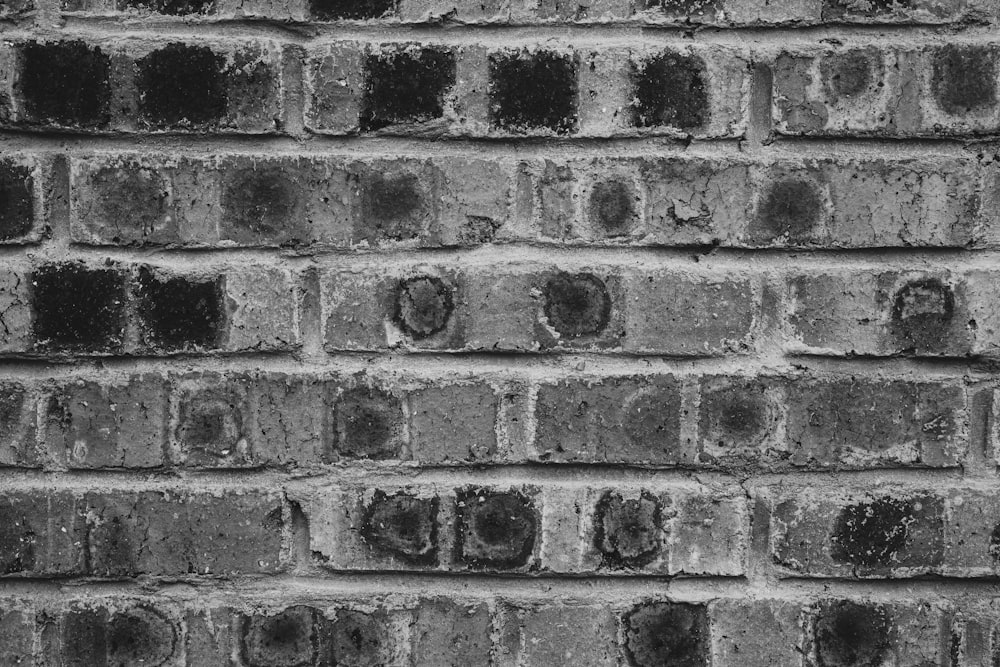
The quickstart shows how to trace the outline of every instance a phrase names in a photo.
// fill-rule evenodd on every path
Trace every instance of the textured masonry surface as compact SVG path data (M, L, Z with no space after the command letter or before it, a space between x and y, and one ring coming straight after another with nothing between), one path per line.
M976 0L0 0L0 667L997 667L1000 662L1000 1Z

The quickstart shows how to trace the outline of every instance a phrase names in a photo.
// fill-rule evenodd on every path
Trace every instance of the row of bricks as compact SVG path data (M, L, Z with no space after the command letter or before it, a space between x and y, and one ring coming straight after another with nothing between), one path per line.
M793 135L907 137L992 134L1000 127L998 43L966 42L927 46L801 47L775 54L722 45L698 44L643 49L602 45L559 48L345 42L318 45L305 52L269 41L161 42L118 40L112 43L10 41L0 46L0 92L10 102L1 108L0 123L9 127L98 131L207 131L261 133L283 133L286 122L282 58L302 60L306 92L304 118L307 129L324 134L386 133L438 138L448 136L479 137L528 135L741 137L747 130L752 61L770 64L773 71L773 117L778 132Z
M929 24L989 22L997 18L997 8L988 0L909 0L905 2L880 1L865 4L842 0L797 0L780 4L757 0L599 0L586 6L561 0L535 0L515 3L508 0L367 0L363 2L348 0L241 0L62 0L59 4L63 12L77 16L132 16L152 13L170 16L183 16L188 20L265 19L287 21L361 21L374 25L452 22L468 24L517 25L564 23L584 24L631 23L676 26L810 25L823 23L900 24ZM34 9L36 0L16 0L0 6L0 17L24 14Z
M73 262L41 264L29 269L12 262L0 277L0 351L8 355L77 353L122 354L159 354L192 351L293 351L299 348L299 291L319 300L325 348L329 352L400 349L418 351L541 352L593 351L702 357L759 352L778 334L783 351L794 354L889 356L996 357L1000 348L1000 316L994 306L1000 274L992 270L881 270L846 268L778 275L758 269L642 269L613 265L566 269L531 263L496 266L437 266L398 261L390 265L348 269L309 269L295 276L288 270L255 266L203 268L187 272L145 265Z
M832 667L888 665L948 665L952 667L989 667L998 656L996 611L986 599L977 603L930 601L892 602L826 597L815 599L717 599L691 602L659 597L597 603L590 600L537 601L513 598L470 599L459 596L391 597L382 595L356 599L293 601L247 599L210 604L137 596L40 602L11 599L0 601L0 625L6 640L0 648L0 663L15 665L59 665L63 667L115 667L125 665L268 667L316 667L332 665L403 667L548 667L578 663L596 667L683 667L765 665L772 667Z
M179 466L195 469L310 468L362 460L430 465L549 463L599 463L641 466L753 471L957 467L986 455L994 461L999 443L983 434L969 435L968 424L992 414L993 390L975 387L971 402L961 382L828 375L694 376L653 375L575 378L545 383L507 375L464 380L397 378L387 381L368 376L236 372L232 373L145 374L119 378L0 382L0 465L57 469L152 469Z
M272 574L308 565L335 572L374 571L498 572L525 575L685 576L744 577L756 567L777 576L849 579L903 578L933 575L961 578L995 577L1000 567L1000 502L994 489L973 487L851 486L786 485L754 488L689 483L570 486L551 482L526 485L465 485L385 483L373 488L371 482L338 484L289 491L287 503L281 493L245 489L199 492L179 490L127 491L11 490L0 496L0 574L12 577L84 577L115 580L136 577L219 577ZM291 549L302 536L288 532L294 521L308 533L308 563ZM751 566L752 551L766 552L766 561Z
M1000 244L1000 233L993 224L1000 214L1000 172L971 158L788 158L765 161L734 157L618 157L549 159L441 157L427 158L276 157L240 155L206 158L171 155L116 154L69 158L70 228L72 242L89 245L190 247L316 246L321 249L462 247L511 242L647 246L715 245L739 248L782 247L994 247ZM18 155L0 162L0 243L37 243L52 224L52 200L67 197L54 186L63 163L62 157Z

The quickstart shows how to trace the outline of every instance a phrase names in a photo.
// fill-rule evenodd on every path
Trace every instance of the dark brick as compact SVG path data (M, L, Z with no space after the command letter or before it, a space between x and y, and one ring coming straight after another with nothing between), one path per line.
M932 91L939 106L949 114L959 115L984 110L997 105L997 50L969 45L959 45L951 44L938 49L933 58Z
M228 104L225 76L226 60L224 56L213 52L209 47L188 45L181 43L171 43L139 59L136 64L140 115L144 120L157 127L195 127L204 126L219 120L227 112Z
M34 214L33 179L30 167L18 165L9 160L0 160L0 241L15 239L24 236L30 232L33 226Z
M532 501L522 493L514 491L502 492L479 489L469 489L457 493L458 513L457 530L457 556L460 561L477 568L517 568L527 564L534 550L537 528L537 517Z
M834 561L868 569L875 568L888 568L904 565L932 566L940 564L943 556L943 500L934 496L899 497L883 496L849 505L843 508L835 520L831 533L831 556Z
M142 9L165 15L184 16L198 14L208 14L214 12L215 6L214 0L118 0L117 7L120 12L131 8Z
M379 667L388 663L391 648L386 615L383 611L370 614L358 611L340 610L332 626L330 636L334 665L364 667Z
M343 456L355 458L386 459L399 458L404 421L400 400L388 392L372 387L361 386L344 391L334 406L334 416L336 449Z
M699 129L708 121L710 114L707 74L704 62L699 57L667 52L649 59L640 65L634 66L631 75L635 98L632 114L632 124L637 127L669 126L690 131Z
M5 465L24 466L38 465L38 455L35 444L37 416L35 402L27 393L24 386L15 381L0 381L0 463Z
M913 6L913 0L866 0L866 2L858 2L854 0L824 0L822 11L822 17L824 21L841 18L848 16L871 18L881 17L901 9L907 9Z
M96 128L108 123L111 92L109 80L110 57L97 47L92 47L79 40L44 43L28 42L20 47L21 71L17 86L24 101L24 112L29 122Z
M80 606L69 609L61 619L61 648L66 667L110 667L108 660L107 631L108 612L104 608L88 608Z
M316 664L319 640L317 624L318 614L316 609L303 605L297 605L285 609L274 615L255 614L244 619L242 649L243 659L248 667L306 667Z
M782 239L792 243L802 243L813 240L816 228L824 216L824 198L818 184L809 178L795 175L781 177L769 185L750 225L750 238L756 242L766 242Z
M232 380L227 386L211 386L183 391L180 399L179 418L177 438L185 454L187 465L212 467L250 462L251 453L246 450L249 409L245 396L236 385L238 381Z
M684 17L696 23L700 17L713 17L725 8L722 0L644 0L643 4L646 9L659 9L666 15L676 17Z
M373 498L366 508L361 533L366 542L375 549L393 554L406 562L418 565L436 565L438 558L437 531L437 518L439 503L438 498L419 498L401 491L390 496L381 491L375 491Z
M490 56L490 121L493 127L514 132L548 129L559 134L567 134L576 130L578 97L577 71L578 63L573 56L544 51L533 53L495 53Z
M78 263L44 265L35 270L32 277L34 316L34 334L37 346L44 349L89 352L107 352L121 349L125 332L125 281L123 272L116 268L91 268Z
M404 174L388 176L378 172L364 175L362 180L361 193L362 214L356 226L357 236L366 239L374 245L386 240L403 241L417 238L425 231L423 225L429 203L425 201L416 174Z
M108 621L106 633L108 667L131 667L135 665L152 666L169 664L178 650L179 631L174 622L150 606L144 605L115 613Z
M708 665L709 637L708 615L705 605L669 602L652 602L638 606L624 617L625 648L631 665L638 667L658 667L665 664L674 667L702 667Z
M83 536L76 521L76 503L72 494L41 491L8 492L0 497L0 575L21 574L36 576L47 576L80 574L82 570L80 547Z
M352 19L376 19L396 12L397 0L310 0L309 5L311 16L316 19L323 20Z
M618 493L609 491L605 493L597 503L594 520L595 526L594 545L601 554L605 566L616 568L637 568L648 564L656 558L660 551L662 527L662 508L659 499L644 490L638 498L624 498Z
M202 280L186 277L160 277L149 267L139 267L137 293L138 299L137 312L144 326L142 330L143 343L147 346L168 351L179 351L219 346L224 330L224 291L221 277Z
M401 281L397 289L395 319L402 329L411 337L417 340L427 338L445 329L453 311L453 287L441 279L433 276L420 276Z
M0 565L1 575L33 571L36 566L37 543L48 527L44 512L40 516L35 507L18 499L5 499L0 500Z
M821 74L830 101L855 97L869 91L873 87L876 69L881 76L881 64L879 54L871 49L853 49L847 51L832 53L822 59L820 64Z
M569 274L559 273L548 279L545 286L545 302L544 311L549 324L562 336L570 338L598 335L608 326L611 310L611 298L603 281L595 275L588 273Z
M452 52L445 49L408 47L398 51L375 53L367 57L364 70L365 80L360 125L362 131L369 132L394 124L422 122L442 117L444 97L455 82L455 58Z
M904 352L919 353L930 350L945 349L949 344L955 316L955 294L953 288L937 278L929 277L910 281L896 291L892 298L890 332L896 343Z
M818 667L880 667L890 655L890 633L893 627L887 609L879 605L863 604L848 600L834 600L821 603L815 620L814 631L818 663Z
M300 186L287 170L279 166L254 166L225 171L221 199L222 211L221 215L227 238L241 245L298 245L307 243L312 240L302 203L304 195Z
M764 383L752 381L711 379L702 382L698 426L702 447L718 448L724 452L734 454L756 450L777 427L777 410L765 392L767 387Z
M636 208L635 203L637 195L629 185L619 180L610 180L597 183L591 191L589 201L589 213L591 220L595 221L599 227L607 237L615 237L629 235L636 223Z
M994 565L1000 564L1000 522L993 529L990 536L990 541L988 551Z

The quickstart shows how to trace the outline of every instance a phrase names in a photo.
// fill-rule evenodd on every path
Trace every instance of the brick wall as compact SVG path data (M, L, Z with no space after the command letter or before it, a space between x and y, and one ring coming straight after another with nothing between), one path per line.
M0 664L45 667L480 667L997 667L1000 656L1000 0L274 0L0 0Z

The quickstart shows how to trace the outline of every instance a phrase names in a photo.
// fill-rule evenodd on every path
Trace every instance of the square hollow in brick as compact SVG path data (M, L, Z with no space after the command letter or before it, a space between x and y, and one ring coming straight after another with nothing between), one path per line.
M169 351L175 351L196 348L213 348L218 346L224 327L224 300L222 279L218 277L205 280L182 277L161 278L148 267L140 267L138 279L138 313L144 325L142 335L144 343L149 346Z
M665 52L634 65L631 72L634 99L631 119L633 126L642 128L668 126L687 131L693 131L705 126L710 116L709 82L705 64L701 57L672 52Z
M373 131L394 124L428 121L442 116L444 96L454 84L456 67L454 54L448 50L437 48L420 48L408 47L401 50L369 54L364 65L364 90L360 124L362 131Z
M548 51L534 53L516 52L503 52L490 54L489 112L491 127L513 132L522 132L544 129L560 134L570 134L578 128L578 84L577 79L578 61L575 56Z
M78 263L44 265L35 270L31 277L34 313L34 333L37 347L52 350L103 352L121 350L125 332L125 281L123 272L115 267L91 268Z

